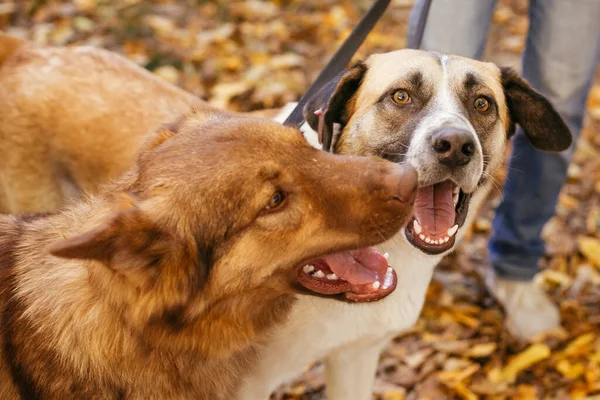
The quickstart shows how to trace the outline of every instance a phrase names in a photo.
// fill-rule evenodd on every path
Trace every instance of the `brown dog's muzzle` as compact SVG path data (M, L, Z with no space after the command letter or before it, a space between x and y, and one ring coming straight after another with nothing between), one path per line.
M312 292L325 295L342 294L345 299L358 302L373 301L381 299L394 291L397 283L396 273L388 263L387 256L370 247L388 239L401 229L408 221L412 213L418 182L417 172L412 166L400 165L373 158L363 164L356 165L358 160L355 156L344 175L349 178L339 177L336 188L345 199L338 198L335 204L328 204L334 211L328 214L329 218L328 223L341 231L359 233L358 249L327 254L311 261L297 271L297 282ZM348 195L354 200L348 202ZM360 225L355 225L360 220Z

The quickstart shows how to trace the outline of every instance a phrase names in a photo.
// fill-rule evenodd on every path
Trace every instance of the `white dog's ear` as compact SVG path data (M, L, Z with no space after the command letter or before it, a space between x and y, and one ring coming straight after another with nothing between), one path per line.
M501 68L501 79L512 124L509 130L509 137L514 133L514 123L518 123L534 147L539 150L553 152L565 151L572 144L572 134L562 118L546 98L537 92L511 68Z
M314 97L309 100L304 109L304 115L307 122L319 135L319 140L322 144L323 149L327 151L335 151L335 145L337 141L337 135L334 134L334 124L339 124L341 130L349 119L353 111L351 108L353 103L352 100L360 86L367 71L367 66L364 62L359 62L341 73L335 78L324 86Z

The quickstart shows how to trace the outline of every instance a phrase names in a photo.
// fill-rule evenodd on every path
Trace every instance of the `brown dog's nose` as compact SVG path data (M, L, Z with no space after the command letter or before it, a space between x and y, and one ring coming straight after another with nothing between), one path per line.
M468 164L475 152L475 145L472 133L466 130L445 128L438 131L432 135L432 146L437 155L440 162L452 169Z
M414 199L418 184L418 178L417 171L411 166L406 164L401 166L397 164L392 167L392 171L384 179L384 184L388 187L392 188L393 198L403 202L412 202Z

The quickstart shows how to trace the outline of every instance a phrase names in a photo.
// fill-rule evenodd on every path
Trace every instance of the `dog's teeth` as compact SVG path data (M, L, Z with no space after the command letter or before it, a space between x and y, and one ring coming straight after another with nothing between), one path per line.
M424 234L420 234L419 237L421 240L425 240L425 235Z
M389 261L389 253L385 252L383 255L384 258Z
M458 229L458 225L456 223L452 228L448 229L447 233L449 237L451 237L456 233Z
M443 243L445 243L449 242L450 238L449 237L445 237L443 241L445 242Z
M319 270L315 272L314 272L312 276L318 278L322 278L326 275L322 272L324 271Z
M391 286L393 278L393 271L391 267L388 267L385 275L384 282L381 288L383 290L387 289Z
M373 289L379 289L381 284L380 283L379 281L374 281L372 285Z
M314 270L314 266L312 265L306 265L303 267L303 271L308 274Z
M338 278L338 276L334 273L330 274L328 274L327 277L328 280L337 280Z
M429 244L430 243L433 241L428 237L426 237L425 240L425 242Z
M413 228L415 232L417 235L421 234L422 230L422 228L416 219L413 222Z

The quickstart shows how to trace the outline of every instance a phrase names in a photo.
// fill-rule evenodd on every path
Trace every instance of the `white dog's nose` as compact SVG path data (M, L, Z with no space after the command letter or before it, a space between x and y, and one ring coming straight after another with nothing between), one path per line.
M453 170L468 164L474 155L476 150L474 139L470 131L459 128L442 128L431 135L431 141L432 147L440 163L448 167Z

